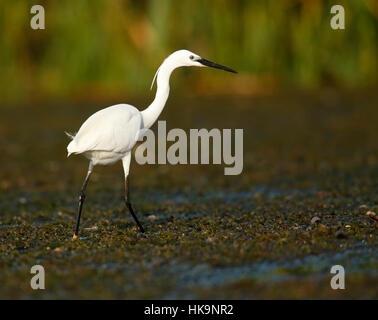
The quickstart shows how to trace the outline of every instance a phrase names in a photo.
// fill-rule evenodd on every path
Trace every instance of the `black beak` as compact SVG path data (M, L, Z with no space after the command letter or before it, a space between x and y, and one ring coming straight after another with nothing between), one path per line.
M205 66L212 67L212 68L216 68L230 72L234 73L238 73L237 72L229 68L218 64L210 61L203 58L199 58L201 59L196 60L200 63Z

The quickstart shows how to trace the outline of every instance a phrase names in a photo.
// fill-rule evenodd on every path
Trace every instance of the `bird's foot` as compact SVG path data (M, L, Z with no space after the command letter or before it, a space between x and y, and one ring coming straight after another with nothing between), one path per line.
M143 232L140 232L139 234L139 238L148 239L149 238L147 234Z

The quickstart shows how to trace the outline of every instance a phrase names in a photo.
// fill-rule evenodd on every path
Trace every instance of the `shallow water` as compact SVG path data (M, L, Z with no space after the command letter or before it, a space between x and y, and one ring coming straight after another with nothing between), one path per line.
M0 298L243 298L378 298L376 222L366 215L367 210L378 212L378 129L376 125L378 97L370 92L348 93L323 91L314 93L290 93L264 97L171 99L161 118L166 119L168 128L244 128L244 170L240 176L223 176L223 166L190 165L186 166L157 165L141 166L133 161L131 169L132 200L140 220L147 230L147 237L141 237L123 203L123 172L120 164L110 167L96 167L88 188L79 241L72 241L77 205L77 194L87 167L87 161L80 157L65 158L67 140L63 131L75 131L86 117L104 105L56 104L5 109L5 117L0 119L0 145L2 149L0 177L0 275ZM38 262L46 266L47 290L37 292L30 289L30 267ZM339 263L346 268L346 290L331 290L330 285L330 267Z

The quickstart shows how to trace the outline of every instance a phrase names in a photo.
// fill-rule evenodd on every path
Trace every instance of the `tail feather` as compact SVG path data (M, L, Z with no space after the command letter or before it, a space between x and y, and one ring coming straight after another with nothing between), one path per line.
M68 144L67 149L67 153L68 151L67 157L68 157L73 153L74 153L73 147L74 149L75 142L73 141L75 137L76 136L68 132L65 132L65 133L72 141Z

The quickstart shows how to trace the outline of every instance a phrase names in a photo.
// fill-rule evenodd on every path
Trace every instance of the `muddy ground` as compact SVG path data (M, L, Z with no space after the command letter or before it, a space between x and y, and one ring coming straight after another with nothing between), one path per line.
M123 202L123 171L120 163L110 167L96 167L88 188L79 241L72 240L77 208L77 195L87 168L87 160L79 156L66 158L67 138L63 131L75 131L90 114L108 104L54 102L42 105L2 106L0 122L0 299L154 298L163 299L217 298L266 299L309 298L378 298L377 222L367 215L368 211L378 213L378 95L372 91L352 93L325 90L312 93L291 92L259 97L189 98L171 97L160 119L167 120L167 128L244 128L244 169L240 176L223 176L224 165L140 165L133 161L131 169L132 199L138 216L147 230L147 237L141 237ZM46 273L46 290L32 290L30 286L30 268L37 263L43 265ZM330 268L336 264L345 266L346 290L332 290ZM127 101L138 106L147 104L148 100L138 101L129 98Z

